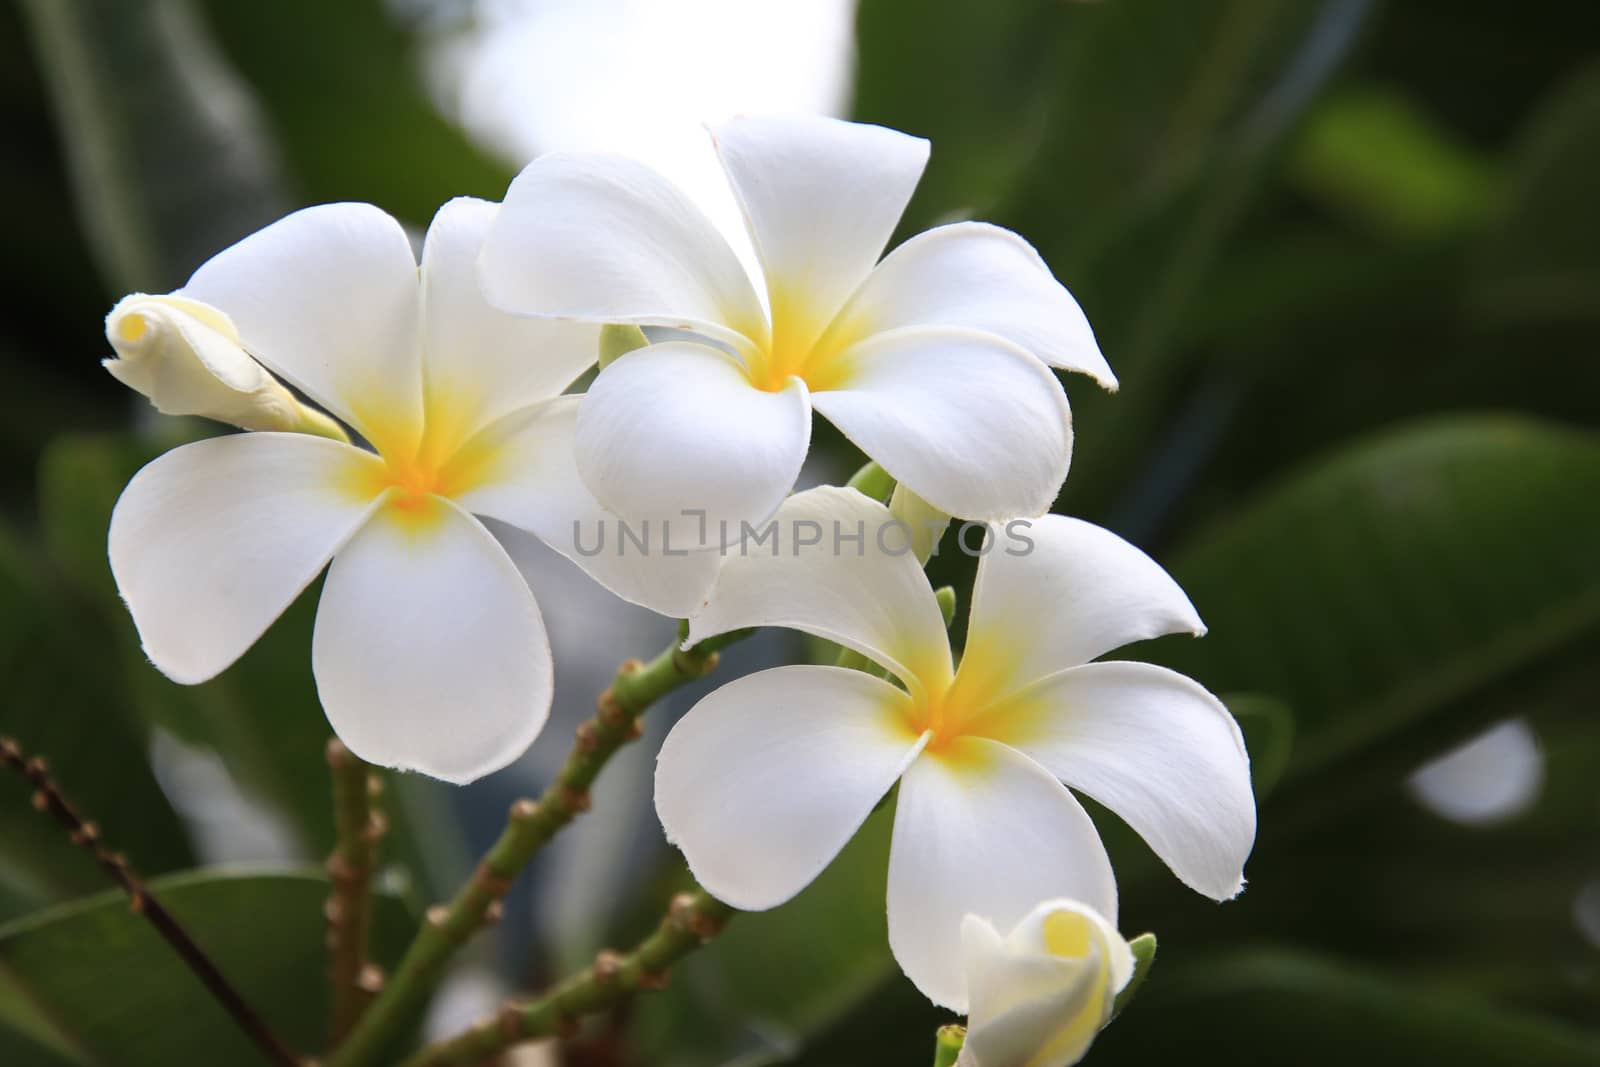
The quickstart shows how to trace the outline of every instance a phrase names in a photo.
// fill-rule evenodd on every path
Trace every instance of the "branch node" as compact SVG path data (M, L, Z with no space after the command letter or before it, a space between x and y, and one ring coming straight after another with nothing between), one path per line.
M609 949L598 952L593 965L593 970L595 981L602 986L611 986L616 982L621 970L623 959L619 953Z
M507 1001L501 1008L497 1017L500 1033L509 1042L514 1042L522 1036L522 1022L520 1008L515 1002Z
M503 897L508 893L512 883L512 879L495 871L490 865L488 861L484 860L479 863L475 873L474 879L483 890L493 898L497 899Z
M356 981L357 988L370 995L377 995L383 988L386 976L382 968L370 962L364 965L358 975Z
M568 810L575 814L588 811L591 806L591 797L587 790L574 789L570 787L563 787L560 794L563 803Z

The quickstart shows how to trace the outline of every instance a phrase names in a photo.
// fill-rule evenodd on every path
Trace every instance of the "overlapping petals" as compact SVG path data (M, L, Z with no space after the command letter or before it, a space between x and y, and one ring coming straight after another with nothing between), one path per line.
M327 205L296 213L229 248L201 267L180 294L233 324L242 348L358 431L376 450L295 434L264 433L204 441L164 455L130 482L113 516L109 547L112 569L154 664L180 682L202 682L230 665L332 560L318 612L312 660L320 695L333 727L357 756L462 782L503 766L522 752L541 728L550 703L552 668L540 610L504 549L470 512L475 509L533 531L625 598L677 614L699 602L715 559L655 568L577 551L582 525L611 519L575 474L573 405L556 395L595 359L597 327L523 319L497 312L478 293L472 268L495 206L463 198L442 207L426 239L420 270L400 225L369 205Z
M1045 364L1086 372L1110 387L1115 383L1078 305L1019 236L972 223L931 231L878 262L927 160L927 142L883 128L814 117L732 120L712 133L763 268L764 304L711 224L665 181L640 166L608 155L559 155L536 160L517 177L484 247L479 273L494 304L520 314L679 327L698 333L703 346L736 356L740 377L718 384L714 409L694 376L660 374L650 379L662 409L693 411L695 416L652 422L652 447L669 456L702 454L702 439L723 448L737 440L753 457L795 457L795 420L741 414L740 406L759 412L802 382L798 399L814 406L919 496L952 515L989 520L1042 513L1052 502L1068 469L1072 428L1064 394ZM606 388L611 376L644 382L643 364L658 358L682 362L683 341L645 349L603 371L579 420L583 454L609 457L585 467L584 476L603 504L630 516L709 508L699 467L657 459L650 467L649 494L617 477L613 467L634 467L642 431L629 419L636 409ZM751 463L738 495L714 501L733 520L760 522L792 486L795 462Z

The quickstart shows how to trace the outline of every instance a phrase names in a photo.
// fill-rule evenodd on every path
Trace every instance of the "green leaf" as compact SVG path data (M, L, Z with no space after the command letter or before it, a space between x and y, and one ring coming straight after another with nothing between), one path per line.
M15 737L27 755L45 758L63 790L102 830L111 847L126 852L141 869L157 874L192 863L184 829L147 766L144 731L121 688L113 657L106 656L107 636L92 618L77 614L47 568L5 528L0 526L0 678L6 679L6 699L0 703L0 735ZM93 861L70 843L57 824L31 808L27 783L8 774L0 777L0 882L12 906L96 891L105 884Z
M423 83L418 43L384 0L345 0L334 5L317 0L282 0L268 5L207 0L204 10L229 59L253 87L285 157L294 191L309 202L371 201L417 227L426 225L442 202L463 195L501 199L513 172L480 148L438 112Z
M934 150L905 220L906 229L921 229L949 212L988 207L1009 187L1045 132L1052 84L1050 74L1068 30L1080 21L1067 5L1039 0L991 0L978 6L965 0L875 0L858 6L856 43L858 58L853 114L858 120L882 124L932 139Z
M1495 417L1457 417L1417 423L1354 445L1306 470L1177 554L1173 570L1211 628L1205 640L1159 645L1160 659L1220 691L1249 687L1284 699L1294 708L1296 740L1266 828L1284 829L1283 808L1297 801L1334 805L1340 794L1396 778L1418 758L1460 737L1483 720L1456 712L1468 698L1538 665L1595 633L1600 622L1600 514L1600 437L1527 420ZM1382 766L1374 761L1384 752L1400 754Z
M1123 387L1114 398L1080 385L1072 394L1075 425L1083 442L1095 441L1076 455L1066 497L1074 513L1091 514L1115 501L1181 398L1186 373L1204 350L1188 343L1182 329L1204 296L1212 271L1261 193L1288 140L1353 43L1371 5L1365 0L1328 0L1314 4L1283 4L1265 0L1199 0L1185 5L1181 20L1161 0L1120 0L1116 3L1062 5L1067 44L1057 63L1049 126L1033 159L997 213L999 221L1028 237L1083 306Z
M1475 224L1486 212L1499 175L1488 161L1451 137L1449 131L1435 123L1412 101L1391 89L1367 86L1334 96L1312 114L1289 163L1294 184L1377 235L1394 240L1431 238Z
M115 291L164 291L178 286L208 255L278 217L284 206L277 190L275 161L248 92L222 61L190 3L173 0L29 0L25 3L42 72L47 76L76 189L76 200L104 278Z
M1250 758L1253 789L1258 802L1272 791L1286 768L1292 751L1294 731L1294 718L1285 702L1257 694L1237 694L1224 697L1223 702L1239 723L1244 734Z
M1600 220L1593 208L1594 190L1600 182L1600 67L1591 66L1562 86L1531 122L1521 140L1511 194L1493 236L1481 253L1475 297L1469 304L1475 313L1493 319L1512 322L1564 320L1591 326L1600 315L1600 304L1593 295L1600 290Z
M1117 995L1114 1002L1111 1016L1113 1020L1125 1010L1146 980L1157 953L1157 937L1152 933L1144 933L1128 941L1134 962L1134 970L1127 984Z
M1358 1063L1371 1067L1414 1067L1418 1064L1456 1064L1474 1067L1586 1067L1600 1061L1600 1041L1595 1034L1530 1018L1468 998L1440 994L1312 956L1282 951L1256 951L1210 960L1195 960L1164 972L1162 986L1145 994L1146 1007L1103 1034L1091 1057L1101 1067L1167 1062L1220 1063L1282 1062L1304 1067Z
M3 1009L8 997L23 997L54 1038L79 1054L67 1062L139 1067L166 1067L178 1063L255 1064L261 1056L148 922L130 912L123 893L112 891L0 927L0 1023L13 1017ZM268 1024L294 1048L308 1052L322 1047L328 998L322 908L331 888L325 877L308 873L191 872L152 881L150 888ZM393 897L378 897L374 915L375 957L392 964L411 924L403 908Z

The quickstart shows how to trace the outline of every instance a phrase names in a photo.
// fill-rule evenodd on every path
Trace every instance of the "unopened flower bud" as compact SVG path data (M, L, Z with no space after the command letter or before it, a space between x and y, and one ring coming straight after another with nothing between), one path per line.
M246 352L232 321L222 312L205 304L176 295L133 294L122 298L106 317L106 334L117 356L102 363L115 378L146 397L164 414L201 416L248 429L310 433L344 441L347 437L335 421L305 404Z
M1135 962L1127 941L1095 910L1075 901L1055 900L1040 905L1003 938L986 919L968 914L962 926L962 955L968 986L969 1016L966 1039L955 1067L1066 1067L1079 1061L1110 1017L1117 993L1130 982Z

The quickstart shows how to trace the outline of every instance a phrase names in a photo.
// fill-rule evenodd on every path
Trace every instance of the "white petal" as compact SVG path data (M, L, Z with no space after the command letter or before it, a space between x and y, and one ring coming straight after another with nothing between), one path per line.
M1042 513L1051 506L1067 473L1072 443L1071 417L1063 390L1051 371L1026 351L991 335L969 330L918 327L878 335L850 348L840 357L850 369L840 388L812 393L812 404L868 455L935 508L966 520L1001 520Z
M1166 669L1142 663L1102 662L1065 670L1023 691L982 721L983 733L1025 752L1066 783L1092 797L1128 822L1186 885L1216 900L1232 899L1243 887L1243 866L1253 844L1257 822L1248 759L1241 732L1229 711L1197 682Z
M177 682L196 685L231 665L322 570L332 555L356 531L374 505L374 496L351 491L363 469L380 463L375 457L334 441L298 434L250 433L203 440L172 450L143 468L128 484L112 513L108 541L111 569L153 664Z
M451 503L434 497L422 515L385 507L339 553L330 567L318 611L313 642L313 666L319 694L332 728L357 756L379 765L417 771L452 783L466 783L506 766L524 752L541 730L550 709L552 665L546 632L533 596L510 558L483 526Z
M992 333L1021 346L1052 367L1088 374L1108 389L1116 389L1117 381L1100 350L1090 325L1075 299L1054 277L1034 248L1013 232L986 223L964 222L933 228L904 242L879 264L851 300L840 320L860 336L918 324L965 327Z
M724 168L741 205L766 276L776 330L790 334L790 342L803 348L815 340L878 260L918 182L928 159L928 141L882 127L811 115L734 119L715 128L713 137Z
M813 880L849 840L926 742L906 725L910 698L887 683L863 672L831 667L790 665L737 679L701 700L671 731L659 755L656 777L656 807L669 839L681 848L696 879L718 898L742 910L765 910L787 901Z
M419 285L416 262L404 230L393 218L369 204L341 203L308 208L294 213L235 244L204 263L178 294L213 305L231 318L247 351L386 451L403 452L415 444L421 425L421 375L418 336Z
M609 154L557 154L534 160L514 179L485 243L479 265L480 277L490 302L512 313L567 318L599 323L632 323L691 328L736 345L766 342L766 315L741 263L711 221L676 187L642 163Z
M980 560L974 586L964 662L989 674L992 696L999 697L1067 667L1077 666L1131 642L1179 632L1202 634L1206 630L1190 601L1170 575L1141 550L1107 530L1075 518L1051 515L1008 525L1008 537Z
M620 536L617 517L599 504L579 477L574 452L580 396L563 396L528 407L490 426L466 447L494 456L480 484L454 498L464 509L514 525L538 537L623 599L673 617L682 617L700 606L722 560L715 550L690 552L680 545L656 540L641 546Z
M1061 897L1083 900L1106 916L1116 915L1116 887L1107 854L1087 813L1063 786L1035 762L1008 747L982 738L960 738L916 761L902 779L891 854L888 893L889 938L896 960L913 983L936 1004L965 1012L968 998L960 955L960 927L966 913L985 916L1002 929L1010 929L1042 900Z
M498 204L462 196L447 203L437 213L427 233L422 258L423 365L431 440L440 420L450 420L463 435L527 404L556 396L597 360L599 325L518 317L494 308L485 300L477 279L476 262Z
M750 537L725 550L726 559L703 609L690 617L689 642L751 626L779 626L800 630L849 647L890 669L913 689L924 685L937 690L948 680L951 667L949 644L939 606L927 579L887 508L853 489L825 486L795 494L775 513L765 542Z
M625 354L607 367L586 392L578 418L576 447L579 474L605 507L638 525L648 521L656 537L669 521L675 544L702 544L702 512L707 544L717 545L722 522L736 538L740 521L759 522L772 514L793 487L810 444L810 407L804 383L793 378L781 393L754 389L736 360L706 345L670 341Z

